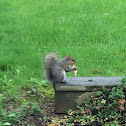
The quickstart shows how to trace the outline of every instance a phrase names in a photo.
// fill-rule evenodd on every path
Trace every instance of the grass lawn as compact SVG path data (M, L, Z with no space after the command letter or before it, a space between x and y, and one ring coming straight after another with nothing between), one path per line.
M125 76L126 66L126 4L125 0L104 0L106 1L98 0L54 0L0 0L0 91L1 97L4 96L12 101L16 104L18 102L23 103L26 101L32 101L28 97L24 97L29 91L29 97L34 92L34 99L36 99L36 94L37 92L39 97L41 93L49 97L53 97L54 93L52 87L45 85L44 66L44 55L51 51L57 51L62 58L67 54L75 58L77 62L76 66L78 67L78 76ZM69 73L68 76L74 76L74 73ZM37 88L34 90L35 86ZM43 96L41 99L43 100Z

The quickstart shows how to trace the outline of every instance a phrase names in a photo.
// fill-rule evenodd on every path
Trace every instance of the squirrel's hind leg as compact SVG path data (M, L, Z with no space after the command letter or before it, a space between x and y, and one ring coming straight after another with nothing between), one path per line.
M63 80L62 83L68 83L67 80Z

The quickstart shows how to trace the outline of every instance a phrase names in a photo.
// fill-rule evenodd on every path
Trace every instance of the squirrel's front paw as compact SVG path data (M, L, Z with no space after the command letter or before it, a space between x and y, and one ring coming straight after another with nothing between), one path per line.
M73 71L77 70L77 67L75 67L74 66Z

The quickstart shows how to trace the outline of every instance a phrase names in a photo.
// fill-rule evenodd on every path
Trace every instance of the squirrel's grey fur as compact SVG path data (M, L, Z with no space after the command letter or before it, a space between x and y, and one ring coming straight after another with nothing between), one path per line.
M66 56L65 58L61 59L59 57L57 54L58 53L52 52L54 53L48 53L45 57L45 72L47 80L51 82L53 84L59 83L66 82L65 77L66 76L65 73L68 72L75 70L77 69L75 68L70 67L70 65L72 65L76 63L76 61L70 56Z

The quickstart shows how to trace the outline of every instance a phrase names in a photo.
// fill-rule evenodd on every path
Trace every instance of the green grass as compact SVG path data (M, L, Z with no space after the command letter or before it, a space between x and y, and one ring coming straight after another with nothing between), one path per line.
M43 62L44 64L44 55L50 51L57 51L62 58L67 54L75 58L77 62L78 72L78 76L124 76L126 69L126 8L126 4L125 0L104 0L106 1L98 0L56 0L14 0L0 0L0 72L1 84L7 76L6 84L11 83L8 87L4 85L4 91L8 92L8 94L17 91L19 87L29 85L29 87L34 86L27 81L31 78L35 78L39 81L45 80ZM73 73L69 73L68 76L74 76Z
M126 3L122 0L116 0L118 1L111 0L107 1L79 0L70 1L54 0L50 1L44 0L39 0L35 1L31 0L27 1L23 0L19 1L15 0L1 0L0 3L0 43L0 67L1 71L5 72L4 69L7 69L7 72L15 72L16 69L20 69L26 76L38 77L44 78L43 62L43 56L49 51L57 51L63 58L67 54L73 56L77 60L78 72L78 76L120 76L124 75L126 67L126 63L125 59L126 55L125 51L126 45L125 43L126 39L126 24L125 26L126 19L125 12ZM96 75L94 75L94 70L98 71ZM71 77L74 74L70 74Z

